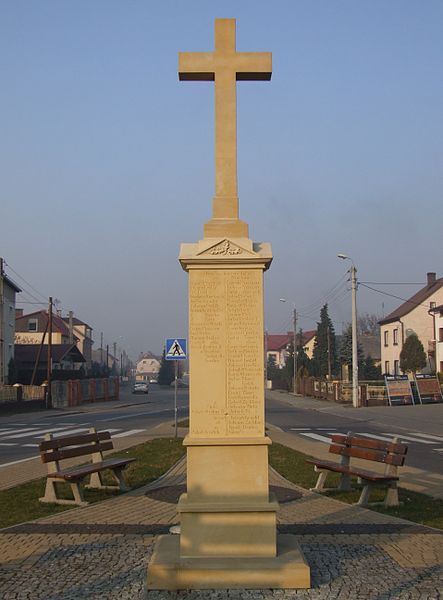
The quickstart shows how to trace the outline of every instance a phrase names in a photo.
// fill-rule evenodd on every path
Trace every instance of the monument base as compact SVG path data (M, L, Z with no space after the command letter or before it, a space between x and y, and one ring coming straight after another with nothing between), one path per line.
M310 568L306 562L295 535L278 535L278 555L273 558L246 558L242 557L226 558L180 558L180 540L178 535L166 535L158 537L148 569L147 590L212 589L230 589L234 588L259 589L302 589L310 588Z

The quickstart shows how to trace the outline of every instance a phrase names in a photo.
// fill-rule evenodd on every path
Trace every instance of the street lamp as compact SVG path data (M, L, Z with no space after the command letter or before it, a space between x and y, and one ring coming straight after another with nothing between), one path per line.
M350 260L352 264L350 269L352 294L352 399L353 407L359 407L358 384L358 354L357 349L358 345L357 338L357 307L356 302L357 280L356 276L357 270L353 261L352 258L340 252L337 257L344 260Z
M297 366L298 368L297 361L296 338L296 334L297 314L296 309L294 304L293 313L293 392L295 396L297 392L296 388ZM285 298L278 299L282 302L286 302Z

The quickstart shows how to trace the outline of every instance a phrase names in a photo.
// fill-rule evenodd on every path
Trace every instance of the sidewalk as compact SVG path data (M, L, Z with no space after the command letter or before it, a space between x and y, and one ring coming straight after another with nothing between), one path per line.
M268 600L292 598L311 599L374 600L443 599L443 532L346 504L303 490L285 480L271 469L270 485L281 501L278 519L280 532L297 534L311 568L312 590L242 590L179 592L145 592L146 571L156 535L167 532L177 520L175 504L185 484L185 459L181 460L169 473L158 481L125 495L97 504L60 513L53 516L0 531L0 595L3 600L140 600L144 598L159 600L181 597L191 600L215 599L224 600L235 598Z
M392 421L392 427L399 429L397 417L400 411L404 411L415 420L415 428L419 427L420 421L425 422L428 427L430 422L436 426L436 435L441 435L441 424L443 420L443 404L419 406L360 408L356 409L322 400L300 396L295 396L289 393L276 391L267 391L267 397L288 403L293 407L324 412L360 421L377 423L386 425ZM443 473L433 473L409 466L406 458L406 464L400 468L400 486L438 498L443 498ZM328 451L328 445L311 440L294 432L290 434L267 423L273 441L280 443L298 451L316 458L330 460L331 456ZM384 465L371 464L371 470L383 472ZM367 462L360 465L367 468ZM354 460L355 464L359 462Z

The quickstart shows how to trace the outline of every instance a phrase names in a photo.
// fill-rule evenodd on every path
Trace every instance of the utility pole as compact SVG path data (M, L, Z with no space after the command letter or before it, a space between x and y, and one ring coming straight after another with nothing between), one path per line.
M100 342L100 362L102 366L103 364L103 332L101 332L100 336L101 341Z
M293 344L293 392L295 396L297 392L296 383L298 365L297 340L296 342L297 312L294 306L293 315L293 335L294 339Z
M113 369L115 373L116 371L116 358L117 348L117 344L115 341L113 344Z
M328 363L328 378L329 382L332 378L331 365L331 353L330 334L330 327L328 323L327 330L327 343Z
M49 297L48 316L48 343L47 366L47 389L46 406L48 409L52 408L52 393L51 389L52 369L52 312L53 302L52 297Z
M108 369L109 365L109 344L107 344L106 349L106 366Z
M358 360L357 343L358 345L357 336L357 306L356 302L357 282L356 274L357 270L353 262L350 270L351 276L352 302L352 398L354 407L360 407L358 391Z
M3 385L5 381L4 368L4 263L3 258L0 257L0 385Z

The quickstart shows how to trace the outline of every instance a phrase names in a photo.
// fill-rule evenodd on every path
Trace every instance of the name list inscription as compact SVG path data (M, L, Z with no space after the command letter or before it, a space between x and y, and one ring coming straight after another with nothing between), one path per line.
M191 368L191 436L233 437L260 436L264 434L263 346L263 317L262 270L204 270L191 272L190 285L190 346Z

